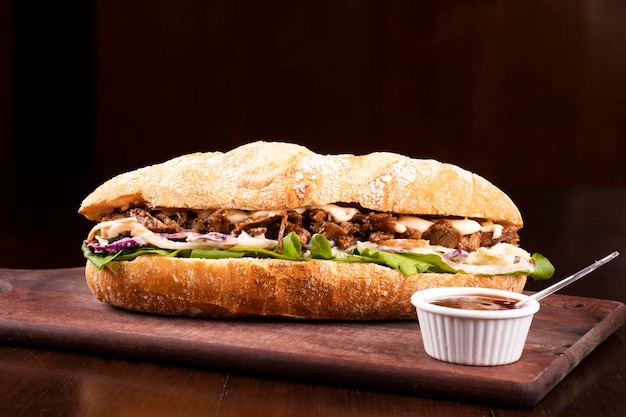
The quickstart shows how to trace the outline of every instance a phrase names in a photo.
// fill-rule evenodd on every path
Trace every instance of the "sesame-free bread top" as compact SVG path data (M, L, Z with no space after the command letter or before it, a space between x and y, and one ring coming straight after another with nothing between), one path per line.
M194 153L177 157L168 161L121 174L107 181L85 198L78 211L90 220L99 221L101 216L114 210L143 205L156 208L207 209L228 208L245 210L284 209L338 203L357 203L367 209L400 214L454 216L486 219L520 227L524 224L519 210L506 194L484 178L454 165L430 159L416 159L390 152L378 152L365 155L340 154L336 155L320 155L298 144L257 141L239 147L227 152Z

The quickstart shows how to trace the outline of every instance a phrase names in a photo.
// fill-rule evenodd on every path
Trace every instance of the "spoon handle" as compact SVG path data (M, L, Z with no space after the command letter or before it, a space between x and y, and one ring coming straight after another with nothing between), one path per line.
M532 295L527 299L516 303L516 308L522 307L532 300L540 300L583 277L613 259L619 255L619 251L615 251L610 254L588 266L551 286L546 288L543 290Z

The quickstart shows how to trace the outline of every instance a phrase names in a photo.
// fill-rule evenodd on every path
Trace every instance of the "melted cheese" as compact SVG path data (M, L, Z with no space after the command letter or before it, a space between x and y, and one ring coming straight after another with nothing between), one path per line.
M245 211L232 209L228 210L226 216L231 223L236 223L240 222L244 220L250 216L250 213Z
M318 208L330 213L336 223L339 223L351 220L354 216L359 213L359 210L353 207L344 207L333 204L326 204L328 205L316 206L312 208Z
M487 222L481 225L478 221L467 219L453 219L449 220L453 227L460 231L462 235L468 235L480 231L493 233L493 238L496 239L500 237L502 232L503 226L491 222ZM352 207L345 207L334 204L328 204L319 206L303 207L288 210L294 210L301 214L308 209L321 209L331 214L333 219L336 223L340 223L351 220L355 215L359 213L359 209ZM397 218L395 233L403 233L409 228L417 230L424 233L434 222L416 216L402 215ZM237 223L245 220L251 217L273 217L287 210L283 209L248 211L233 209L229 209L226 216L231 223Z
M260 217L274 217L288 210L292 210L302 214L307 208L297 208L295 209L281 209L267 210L245 211L241 210L233 209L228 210L226 216L231 223L237 223L245 220L249 218Z
M397 220L397 224L396 231L402 234L408 228L414 229L424 233L434 222L413 216L404 216L400 216Z
M454 269L462 272L476 274L504 274L519 271L533 271L530 254L523 249L507 243L500 243L488 248L482 247L474 252L466 253L462 256L445 256L454 253L458 250L436 245L431 245L425 240L406 240L399 239L383 242L379 245L371 242L361 242L356 246L363 247L369 246L394 252L404 252L426 254L435 254ZM97 238L105 240L114 238L124 234L139 238L151 245L165 249L227 249L236 246L242 246L269 249L275 248L278 244L277 240L267 239L264 235L252 236L243 231L239 236L216 233L199 234L190 232L186 234L186 241L171 240L160 234L154 233L138 222L135 217L131 217L99 223L89 232L89 239ZM424 228L428 221L410 216L403 216L402 223L409 227ZM457 225L467 232L476 229L476 225L468 221L457 221ZM502 226L491 224L486 224L480 227L496 233ZM339 251L336 247L333 252ZM96 235L100 230L100 236Z
M469 219L453 219L449 220L453 227L460 231L462 235L469 235L478 231L485 232L489 232L493 233L493 239L498 239L502 234L503 226L489 221L482 224L474 220ZM397 218L396 232L401 233L405 232L408 227L419 231L423 234L434 222L419 217L403 215Z
M501 237L502 235L503 226L498 224L495 224L491 222L488 222L483 224L481 228L481 232L490 232L493 234L492 237L493 239L497 239Z
M468 219L460 219L456 220L450 220L451 225L461 232L462 235L468 235L472 234L481 230L481 224L476 221Z
M88 235L87 240L92 240L98 231L100 231L100 235L105 238L112 238L116 237L125 232L129 232L134 228L137 223L137 219L134 217L129 217L116 220L107 221L96 224L91 230Z
M292 210L302 214L308 209L316 208L321 209L331 214L335 222L339 223L351 220L354 216L359 213L359 210L353 207L344 207L334 204L329 204L325 205L306 207L301 207L293 209L283 209L265 210L247 211L232 209L227 211L227 218L233 223L240 222L250 217L273 217L287 210Z
M99 230L101 238L111 239L127 233L133 236L140 236L149 243L162 248L171 249L198 248L226 248L239 245L260 248L272 248L277 245L277 241L270 239L266 239L264 235L252 236L242 232L239 236L229 235L223 235L217 240L208 235L189 234L189 241L173 241L154 233L139 223L135 217L130 217L100 223L93 227L88 236L88 240L92 240ZM504 226L485 221L482 225L476 221L467 218L449 220L452 225L464 235L468 235L479 231L486 232L492 232L494 239L500 238ZM355 207L344 207L334 204L291 209L301 213L311 208L318 208L330 213L334 221L339 223L351 220L360 211ZM424 233L434 222L415 216L403 215L398 217L395 232L402 233L408 228L414 229ZM286 210L269 210L247 211L232 209L227 211L226 217L233 223L240 222L250 217L275 216ZM200 212L205 217L209 215L207 211ZM420 243L419 247L423 248L423 243Z

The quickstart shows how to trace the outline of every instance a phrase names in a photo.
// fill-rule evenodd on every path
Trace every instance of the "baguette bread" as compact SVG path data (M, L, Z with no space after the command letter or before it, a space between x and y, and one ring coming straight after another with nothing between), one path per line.
M245 211L287 210L338 204L357 205L365 210L403 215L481 219L518 229L524 225L519 210L507 195L484 178L453 165L431 160L414 159L394 153L381 152L364 155L319 155L297 144L258 141L225 152L194 153L118 175L101 185L83 200L78 212L89 219L98 221L134 207L153 209L208 211L223 209ZM522 274L438 273L429 272L407 275L376 262L358 263L319 259L300 261L248 257L217 259L184 258L154 255L140 255L132 260L115 261L98 268L88 260L85 271L88 286L97 299L117 307L159 314L214 317L282 317L308 319L370 320L415 318L416 314L409 297L417 290L442 286L465 286L495 288L522 292L527 278Z
M86 269L87 284L97 299L115 306L132 310L170 315L231 318L272 317L307 319L351 320L415 319L417 313L409 300L415 291L434 287L457 286L492 288L521 292L526 282L525 276L480 276L467 274L424 273L406 277L394 269L375 264L317 261L298 262L272 259L184 259L156 256L142 256L131 262L121 262L114 268L99 270L88 262Z
M520 227L524 224L519 210L506 194L484 178L453 165L434 160L414 159L394 153L381 152L364 155L319 155L300 145L276 142L254 142L225 153L197 153L181 156L163 163L121 174L106 182L85 198L78 211L90 220L100 221L101 216L119 208L145 204L155 207L203 209L221 208L246 210L281 209L323 205L337 202L356 203L370 210L395 213L480 218L506 223Z

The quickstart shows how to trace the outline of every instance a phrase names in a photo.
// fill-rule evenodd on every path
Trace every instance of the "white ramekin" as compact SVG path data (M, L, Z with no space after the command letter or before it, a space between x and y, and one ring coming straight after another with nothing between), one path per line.
M534 300L524 307L518 309L496 310L470 310L446 307L433 304L428 300L455 295L490 295L522 300L528 298L526 295L514 292L486 288L464 287L443 287L418 291L412 295L411 302L416 308L425 351L429 356L442 361L459 364L481 366L503 365L515 362L520 359L534 314L539 310L539 303Z

